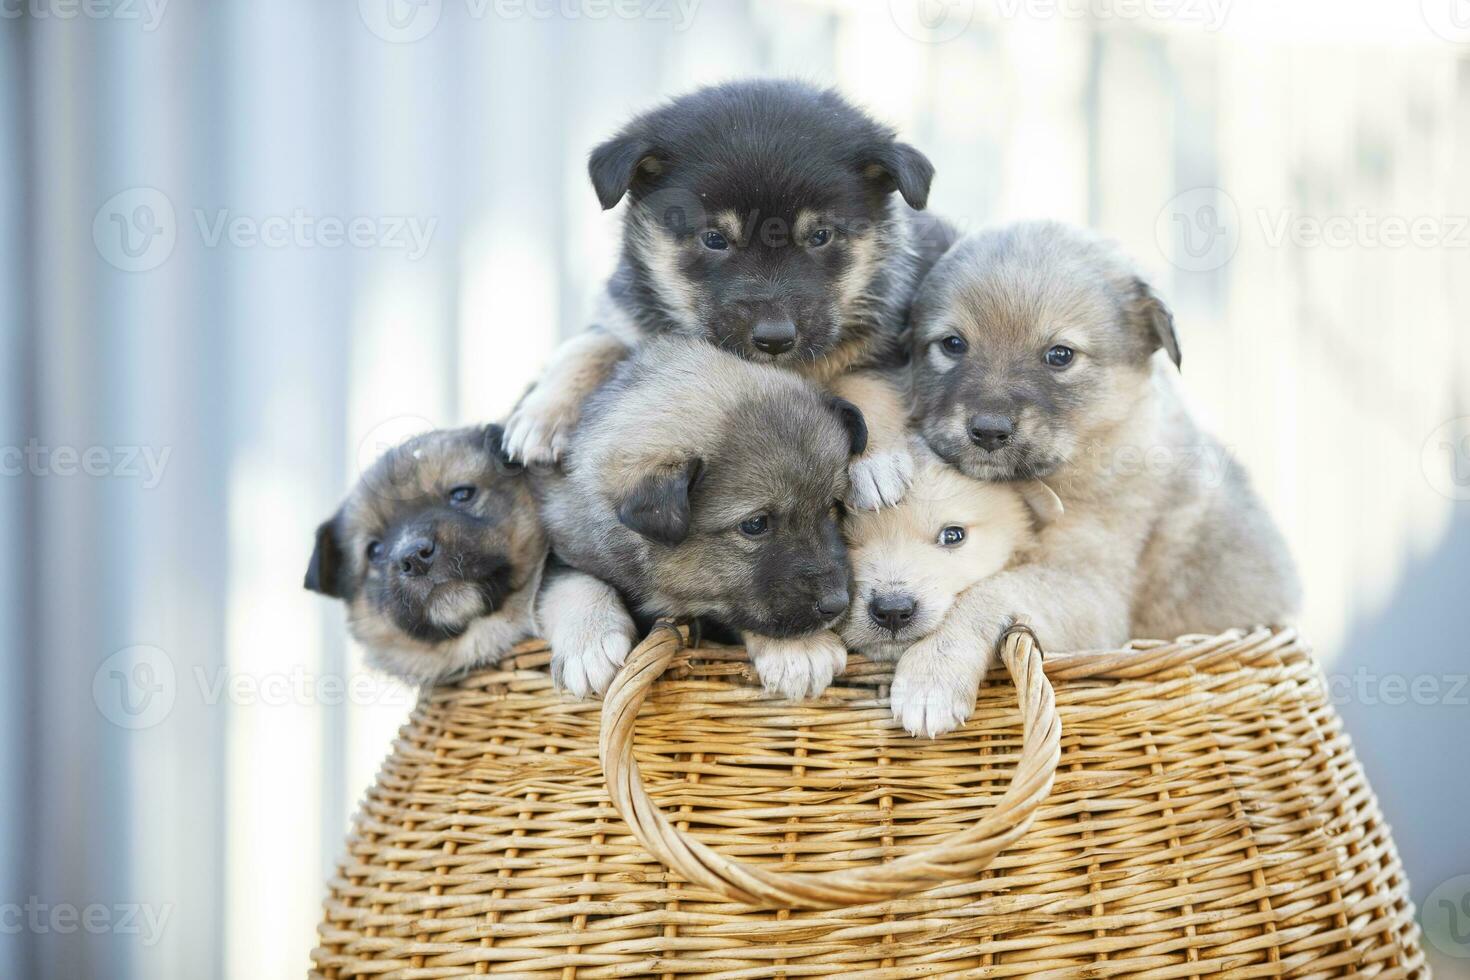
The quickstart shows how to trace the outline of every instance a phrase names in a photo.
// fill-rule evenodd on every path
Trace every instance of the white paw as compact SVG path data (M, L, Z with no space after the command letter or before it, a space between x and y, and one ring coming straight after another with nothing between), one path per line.
M766 690L792 700L816 697L830 685L833 679L846 668L847 650L840 638L828 630L808 636L789 639L777 639L747 634L745 638L750 657L757 674Z
M555 465L564 455L579 415L579 405L573 400L546 393L539 386L524 398L507 421L502 441L502 447L510 458L528 466L545 467Z
M928 646L928 639L910 648L899 660L890 690L890 706L895 719L910 735L934 738L962 726L974 711L978 688L976 675L951 658L944 657Z
M592 694L602 695L610 685L617 671L625 662L636 640L636 630L630 618L621 610L594 609L584 614L563 614L550 630L548 639L552 649L551 673L555 685L579 699Z
M878 510L899 503L913 481L915 464L913 458L906 449L893 452L880 452L860 457L849 464L850 486L846 502L852 508L862 510Z

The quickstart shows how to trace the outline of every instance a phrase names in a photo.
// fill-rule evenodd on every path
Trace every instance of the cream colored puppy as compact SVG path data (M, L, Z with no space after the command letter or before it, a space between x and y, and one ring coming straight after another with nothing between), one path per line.
M980 581L1005 569L1034 543L1036 522L1048 519L1055 498L1039 485L988 483L965 476L916 444L914 450L917 466L910 490L900 503L881 511L851 512L844 525L854 577L854 602L841 634L848 646L878 660L898 660L890 701L894 717L910 734L932 736L962 724L974 708L974 698L932 697L932 692L953 687L935 683L938 679L913 675L924 668L924 661L908 662L902 655L912 645L939 629L958 596Z

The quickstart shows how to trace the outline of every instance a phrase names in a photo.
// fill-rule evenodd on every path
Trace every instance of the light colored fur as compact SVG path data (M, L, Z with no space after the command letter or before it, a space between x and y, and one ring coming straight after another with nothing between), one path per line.
M1017 616L1026 615L1046 649L1118 647L1132 636L1162 637L1292 621L1301 596L1290 554L1238 463L1191 419L1175 389L1173 366L1147 350L1174 341L1166 311L1113 246L1083 231L1048 222L1004 227L963 241L938 265L923 289L915 336L916 357L934 358L941 337L956 332L970 340L969 359L949 364L937 376L970 369L992 386L1024 384L1024 376L990 375L993 363L1029 364L1054 342L1076 347L1077 360L1059 380L1066 392L1021 407L1016 442L1026 448L1022 469L1045 476L1065 504L1065 514L1043 531L1029 560L972 586L937 629L904 653L905 686L895 680L894 695L942 704L972 704L979 682L993 662L1001 635ZM962 431L967 413L931 397L930 412L918 420L930 444L979 477L994 477L996 465L970 446ZM942 733L964 721L941 713L931 730Z
M889 700L894 717L910 734L931 736L960 724L972 712L975 700L961 689L943 690L923 675L924 661L911 662L905 651L943 626L959 597L976 584L1000 572L1034 543L1033 517L1020 487L974 480L918 449L919 466L909 493L900 504L882 511L850 514L846 524L855 583L854 600L841 634L848 645L875 659L899 659ZM869 603L880 594L901 594L917 601L912 621L894 633L876 624L868 614ZM965 529L965 539L960 545L944 546L939 536L952 525Z

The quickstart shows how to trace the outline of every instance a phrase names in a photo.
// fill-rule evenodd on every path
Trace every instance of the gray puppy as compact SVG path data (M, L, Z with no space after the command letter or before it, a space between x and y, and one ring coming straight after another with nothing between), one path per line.
M428 683L471 667L494 663L514 644L535 634L533 603L548 552L529 484L521 468L510 464L500 450L500 425L429 431L389 451L364 474L336 514L319 526L304 586L347 603L350 632L367 648L369 664L414 683Z
M1030 616L1044 646L1061 649L1115 646L1134 636L1172 638L1183 633L1290 621L1298 610L1300 590L1288 550L1240 467L1215 439L1199 430L1174 390L1171 369L1152 355L1162 348L1177 367L1181 358L1170 312L1115 247L1083 231L1057 223L1024 223L972 235L956 245L928 275L912 312L916 422L927 443L948 462L976 478L1003 481L1043 478L1060 494L1066 513L1043 531L1030 561L977 583L955 604L940 629L908 650L897 669L892 696L927 706L921 729L938 734L964 722L1004 629L1019 613Z
M794 373L750 362L700 341L662 337L646 342L589 401L567 452L563 473L535 474L545 523L559 561L614 585L641 616L707 617L743 634L757 672L767 687L792 697L816 695L845 667L846 650L831 629L849 606L849 571L839 521L850 457L864 449L866 430L861 413L847 401L826 396ZM555 677L576 694L604 690L632 640L632 623L605 612L589 617L581 644L552 637ZM560 595L557 605L578 601L575 587ZM551 581L547 595L561 591L560 581Z

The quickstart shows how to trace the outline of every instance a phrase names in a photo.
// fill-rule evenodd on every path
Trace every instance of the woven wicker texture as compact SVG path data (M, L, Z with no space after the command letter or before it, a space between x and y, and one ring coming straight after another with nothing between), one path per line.
M364 803L326 902L313 976L427 978L485 973L529 977L983 977L1426 976L1406 884L1391 839L1310 656L1291 631L1256 631L1099 653L1051 655L1044 664L1060 722L1060 760L1050 794L1032 804L1027 767L1051 768L1046 755L1025 749L1024 713L1034 740L1048 729L1047 695L1027 671L1034 653L1025 637L1008 641L1009 673L993 673L966 728L934 741L910 738L893 724L883 698L889 668L857 660L820 701L796 704L769 699L755 684L740 649L678 650L675 638L660 630L634 656L632 665L673 663L662 679L621 685L647 702L619 724L638 766L609 765L614 784L642 783L672 829L668 848L690 840L706 844L711 877L695 885L654 858L614 809L598 753L602 702L573 702L551 689L544 645L527 645L498 667L424 693ZM870 869L926 852L923 891L823 910L770 909L725 898L751 867L773 884L890 880ZM945 857L976 836L1003 846L975 859ZM994 834L997 812L1019 823L1033 821L1010 841ZM634 817L640 835L661 833L650 811Z

